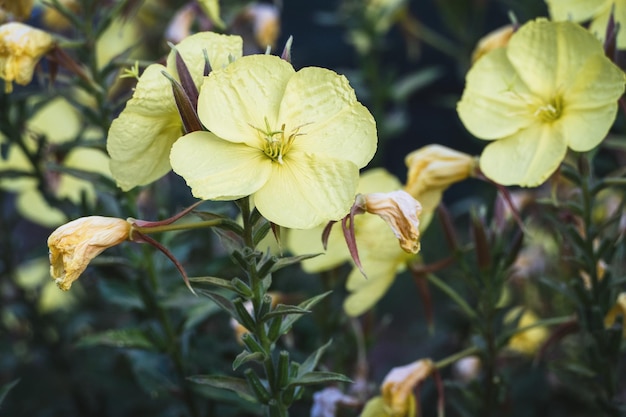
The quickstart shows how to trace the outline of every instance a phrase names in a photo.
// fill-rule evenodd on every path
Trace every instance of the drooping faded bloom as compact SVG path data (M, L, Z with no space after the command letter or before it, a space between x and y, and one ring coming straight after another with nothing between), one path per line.
M622 49L626 48L626 32L623 27L626 23L626 0L579 0L575 1L569 0L546 0L551 18L558 21L570 20L576 22L584 22L591 21L589 28L590 32L594 33L599 39L604 40L608 23L612 10L614 10L614 19L622 26L617 35L617 45L618 49Z
M353 203L360 170L373 157L377 143L375 122L368 110L358 101L346 78L326 69L311 67L295 71L291 64L275 56L253 55L241 58L221 70L215 70L203 81L198 102L198 117L210 132L198 131L183 136L172 147L171 164L175 172L184 178L197 198L208 200L232 200L252 195L257 208L269 221L284 227L305 229L344 217Z
M467 75L466 87L457 108L459 116L469 131L478 138L492 141L484 150L480 158L480 168L487 177L503 185L537 186L544 182L558 167L565 156L568 148L581 152L590 150L597 146L607 134L616 116L618 98L623 94L625 77L623 72L604 56L602 45L596 38L577 24L570 22L550 22L544 19L537 19L522 26L511 38L507 46L493 50L476 62Z
M50 272L57 285L63 290L69 290L72 284L82 274L90 261L106 249L119 244L128 239L131 231L131 223L123 219L97 216L91 216L74 220L57 228L48 238L48 242L50 261Z
M381 392L381 396L375 397L367 403L360 417L416 417L418 413L417 399L413 393L414 389L427 378L432 375L436 369L431 359L422 359L407 365L394 368L389 372L382 383Z
M358 267L354 266L347 280L346 287L351 294L345 300L344 309L349 316L359 316L376 304L384 295L393 282L397 274L405 269L407 263L414 255L402 250L394 233L385 221L377 216L365 214L353 217L356 242L363 269L367 275L366 279ZM322 227L314 229L306 230L290 230L287 239L287 247L297 255L323 253L319 256L302 262L303 270L313 273L330 270L352 259L339 226L331 229L326 252L321 244ZM389 192L400 189L402 186L399 180L385 170L380 168L366 171L361 177L357 191L364 195L376 192Z
M8 93L12 92L12 83L15 82L21 85L26 85L31 82L35 68L42 56L51 50L55 45L53 37L48 33L19 22L10 22L0 26L0 78L5 79L5 92Z
M169 155L172 145L183 133L183 125L175 101L170 81L163 75L163 71L168 72L174 79L179 79L175 61L176 52L172 51L168 57L167 66L156 64L149 65L139 79L132 97L118 118L114 120L108 133L107 149L111 158L111 171L119 186L125 191L140 185L145 185L157 180L171 170ZM241 37L224 35L208 32L203 32L188 37L175 47L188 68L195 85L198 89L204 77L205 65L204 50L206 50L211 68L218 69L228 64L230 59L241 57L242 43Z
M422 204L422 212L420 230L425 230L442 198L443 192L453 184L464 180L473 175L477 163L475 158L469 155L438 144L430 144L412 152L405 157L405 163L408 169L405 190Z
M618 297L615 304L607 313L604 320L605 327L611 327L615 322L618 316L622 316L622 329L623 337L626 338L626 292L621 292Z

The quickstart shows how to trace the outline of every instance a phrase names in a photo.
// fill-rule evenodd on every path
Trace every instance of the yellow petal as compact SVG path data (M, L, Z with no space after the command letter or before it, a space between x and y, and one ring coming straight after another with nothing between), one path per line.
M104 152L96 149L78 147L71 150L63 162L65 167L78 169L84 171L101 174L108 177L111 177L109 165L110 160ZM92 182L69 174L62 174L56 192L57 197L62 199L67 198L76 204L80 204L83 197L91 204L95 203L95 190Z
M11 144L5 136L0 133L0 146L6 146L8 149L6 155L7 159L0 158L0 171L16 170L26 173L33 173L33 168L28 158L21 148L15 144ZM6 190L17 192L28 189L37 188L37 179L29 176L22 176L14 178L8 178L0 176L0 188ZM33 141L26 141L27 145L31 145Z
M176 45L175 50L180 54L188 69L196 86L199 88L204 78L205 60L203 50L206 50L208 57L211 69L215 70L223 68L230 63L230 59L239 59L242 55L243 42L241 36L225 35L210 32L202 32L189 36ZM173 51L168 55L167 62L167 67L169 72L179 78L175 60L176 53Z
M312 67L301 69L289 79L280 107L279 121L289 121L288 130L300 127L299 135L294 144L294 148L306 152L326 152L331 155L339 155L350 160L360 167L365 166L371 159L376 151L377 141L375 121L369 111L357 101L355 93L345 77L326 69Z
M616 0L614 1L604 1L605 5L604 8L597 13L594 13L595 17L592 21L589 27L589 31L594 34L603 41L606 37L606 31L613 4L615 5L614 16L615 21L620 24L620 29L617 34L617 49L626 49L626 31L622 29L626 23L626 1L622 0Z
M376 396L369 400L365 405L360 417L394 417L391 413L390 409L386 406L384 401L381 396Z
M520 78L536 96L540 97L547 101L551 99L559 89L564 90L568 88L577 75L577 71L572 71L572 68L582 68L590 57L603 53L602 46L596 38L578 24L571 22L551 22L544 19L538 19L523 25L511 39L506 49L507 56Z
M61 97L54 99L39 109L31 119L29 119L27 125L28 129L40 135L44 135L49 142L56 143L64 143L76 139L81 129L81 122L77 110L65 99Z
M58 208L52 207L37 189L33 188L24 191L19 194L17 198L16 205L19 213L27 219L33 222L46 227L55 227L67 221L67 216L60 210Z
M111 172L120 187L125 191L134 188L135 186L148 184L158 179L164 175L171 169L169 155L172 144L182 135L182 125L177 113L157 117L145 116L141 114L128 111L124 111L119 117L112 122L107 141L107 150L111 158L110 166Z
M315 228L302 230L294 229L288 231L287 242L287 246L295 255L310 254L321 254L316 257L310 259L304 260L301 264L303 270L309 273L316 273L333 269L343 264L351 258L341 228L341 224L337 223L332 227L327 246L328 250L324 250L322 242L322 234L324 227L320 226Z
M132 97L129 101L124 111L130 111L142 114L147 116L158 117L162 115L178 114L172 90L172 86L169 80L163 75L163 71L167 71L165 66L158 64L153 64L148 66L139 78Z
M278 57L266 55L252 55L243 57L234 62L223 69L211 72L202 85L198 101L198 114L200 119L207 128L221 138L233 142L245 142L252 146L259 146L260 135L257 129L266 129L266 120L271 129L281 129L277 124L278 109L287 83L295 71L291 65ZM300 108L306 103L299 103Z
M487 140L498 139L512 134L530 125L533 121L527 110L527 104L524 100L524 96L530 94L529 90L517 75L508 59L504 47L492 51L477 61L467 74L466 86L461 99L457 106L459 116L466 128L476 137Z
M291 150L284 164L271 163L272 174L268 181L254 196L254 201L261 214L272 222L288 228L305 229L314 227L331 220L338 220L344 217L349 211L354 201L354 193L358 180L358 167L349 161L330 158L324 155L307 154Z
M531 187L540 185L555 171L565 156L567 149L566 138L562 137L562 132L548 124L537 124L517 134L489 144L484 150L480 158L480 168L487 177L502 185L518 185Z
M238 144L225 141L208 132L192 132L179 139L172 148L170 157L173 170L185 179L192 191L193 195L200 199L211 200L230 200L253 194L265 184L270 176L272 162L259 150L242 144Z

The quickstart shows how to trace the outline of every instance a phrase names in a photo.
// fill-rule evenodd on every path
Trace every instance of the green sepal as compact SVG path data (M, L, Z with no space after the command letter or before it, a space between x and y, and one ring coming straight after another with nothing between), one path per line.
M257 400L254 394L251 390L246 380L239 378L229 376L215 375L197 375L186 378L190 381L199 384L208 385L217 388L224 389L235 392L237 394L243 399L252 402L256 402Z
M244 304L244 300L241 298L236 298L233 303L235 309L237 313L236 320L248 330L250 331L254 331L256 324L254 318L250 314L246 308Z
M257 353L263 355L263 360L266 358L267 354L265 350L255 337L250 333L245 333L241 338L242 341L251 353Z
M252 369L249 368L244 371L244 375L248 386L253 393L260 402L267 404L271 398L270 394L264 384Z

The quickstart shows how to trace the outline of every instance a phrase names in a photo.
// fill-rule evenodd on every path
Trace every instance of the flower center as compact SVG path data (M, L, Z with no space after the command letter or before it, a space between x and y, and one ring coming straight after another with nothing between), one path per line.
M554 97L550 102L541 104L542 105L537 106L533 114L534 116L547 123L552 122L556 120L561 117L562 111L562 103L560 97Z
M282 125L280 130L274 130L270 128L267 118L265 118L265 129L256 128L261 134L263 152L272 160L282 165L284 162L284 156L286 155L298 134L299 128L287 135L285 132L285 124Z

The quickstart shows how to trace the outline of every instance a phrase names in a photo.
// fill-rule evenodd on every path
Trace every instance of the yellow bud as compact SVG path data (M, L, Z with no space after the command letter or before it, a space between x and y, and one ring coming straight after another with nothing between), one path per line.
M0 26L0 78L5 79L5 92L10 93L12 90L12 82L14 81L21 85L27 85L32 79L34 69L41 57L54 47L54 41L51 35L43 31L18 22L10 22Z
M404 251L410 253L416 253L420 250L419 236L419 222L418 217L421 213L422 209L420 203L412 197L406 192L402 190L385 193L372 193L361 195L365 211L371 214L375 214L382 218L390 226Z
M61 226L54 231L48 239L51 276L62 290L69 290L72 284L86 268L91 260L109 247L115 246L128 239L131 231L131 225L128 221L116 218L97 216L92 216L77 219Z
M431 359L422 359L404 366L393 368L385 378L383 382L381 390L383 399L385 404L390 410L390 415L395 416L404 416L409 415L409 411L413 400L413 391L418 384L422 382L434 372L436 369Z
M513 34L515 29L513 25L509 24L493 31L481 38L478 43L472 54L471 61L473 63L477 61L481 57L494 49L506 46L509 40Z
M414 151L406 156L405 163L408 167L406 191L421 202L424 211L429 213L435 210L441 199L443 191L451 185L467 178L473 173L476 163L475 158L467 154L436 144L432 144Z
M606 315L604 321L607 328L612 326L615 322L617 316L622 316L623 336L626 339L626 292L619 293L619 295L614 306L612 307Z

